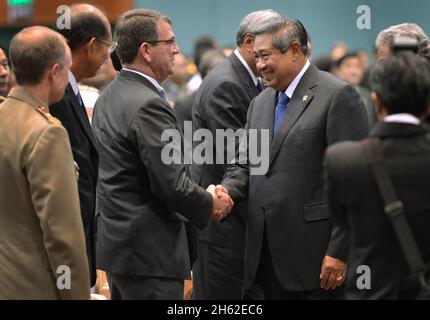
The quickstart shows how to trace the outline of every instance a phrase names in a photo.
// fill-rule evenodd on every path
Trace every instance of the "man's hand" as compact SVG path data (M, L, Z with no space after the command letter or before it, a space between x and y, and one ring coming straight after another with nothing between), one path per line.
M225 218L226 216L231 210L234 204L228 193L227 189L221 185L211 185L205 190L212 194L213 198L213 208L211 218L212 220L219 221Z
M320 277L321 281L320 284L321 288L328 290L329 288L334 289L342 285L345 280L347 268L347 263L338 259L329 256L325 256L323 260Z

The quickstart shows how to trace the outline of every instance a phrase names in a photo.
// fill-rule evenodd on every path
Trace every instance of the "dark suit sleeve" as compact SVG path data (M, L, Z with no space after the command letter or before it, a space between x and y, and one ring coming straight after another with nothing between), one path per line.
M233 82L224 82L216 86L216 87L207 99L206 103L207 105L207 110L208 118L207 116L208 127L210 130L221 129L228 129L230 128L234 130L245 127L246 121L246 111L251 101L248 97L248 95L242 87Z
M213 133L218 129L224 130L229 129L235 131L239 129L244 129L246 122L246 117L247 111L250 101L247 94L242 87L233 82L224 81L216 86L212 93L208 95L206 100L207 120L208 129ZM216 149L217 158L225 160L223 161L224 173L227 169L227 164L231 161L235 154L227 155L228 148L225 147L220 150ZM236 139L234 146L234 150L238 150L238 139Z
M339 198L331 167L336 158L335 155L333 159L333 153L329 148L326 153L324 161L324 191L326 200L328 204L332 220L334 224L339 226L344 229L347 229L347 226L341 202Z
M182 136L171 108L165 104L161 99L153 99L140 109L133 121L132 128L132 133L134 136L140 157L146 168L150 182L152 192L166 204L171 210L179 213L188 218L190 222L201 228L205 226L209 219L212 210L213 202L212 196L207 192L201 188L188 177L186 165L183 162L182 149ZM177 155L173 163L166 162L166 159L162 160L162 155L165 155L166 150L170 150ZM162 134L167 130L174 133L173 138L167 141L162 141Z
M329 145L344 140L359 140L364 138L368 135L369 127L366 112L359 95L353 87L349 86L345 86L336 94L328 114L327 125L327 134L326 138ZM346 260L348 253L349 242L348 241L348 234L345 229L341 228L337 223L333 225L330 240L326 255L337 258L342 260Z
M228 165L227 170L223 178L221 184L225 186L234 201L238 200L243 199L248 195L249 171L249 166L248 162L244 163L239 163L237 160L236 162ZM243 139L239 146L238 153L235 159L239 159L242 157L246 157L248 160L248 145ZM248 109L247 114L247 118L245 127L245 131L249 132L250 125L250 121L252 117L252 111L254 106L255 98L251 103Z
M349 247L349 236L344 213L341 202L339 201L338 194L336 190L336 184L334 183L332 173L330 168L334 160L332 158L329 149L325 156L324 165L324 190L326 199L328 204L332 222L332 233L328 249L326 254L333 257L346 261L347 259Z
M333 101L328 113L326 133L327 144L330 145L337 142L347 140L359 140L364 138L368 135L369 127L367 116L365 108L359 95L355 89L349 85L341 88L334 97Z

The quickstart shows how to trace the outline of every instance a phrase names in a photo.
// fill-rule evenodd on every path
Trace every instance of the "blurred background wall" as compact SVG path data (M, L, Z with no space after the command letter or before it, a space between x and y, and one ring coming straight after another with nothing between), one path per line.
M312 50L314 56L329 52L331 46L334 42L341 41L347 43L351 50L364 49L371 55L374 41L379 31L391 25L403 22L414 22L421 26L428 34L430 30L430 0L424 0L308 0L187 0L135 0L135 7L146 7L161 10L171 17L176 35L182 51L188 54L192 52L193 40L203 34L213 35L222 45L235 44L234 34L241 19L249 12L264 9L273 9L286 16L300 19L308 30L312 40ZM371 30L357 30L356 22L359 16L356 11L360 5L368 5L371 10Z
M234 46L235 42L234 34L241 19L251 11L271 8L286 16L300 19L307 28L311 36L313 56L328 53L332 44L339 41L345 42L351 50L364 49L372 56L372 50L374 39L380 30L394 24L405 22L414 22L420 25L429 35L430 31L430 0L424 0L280 0L145 0L101 0L87 2L95 3L107 8L112 24L120 12L131 7L144 7L163 11L172 19L177 39L181 49L186 54L192 54L194 40L202 35L213 35L222 46L227 45ZM7 45L11 38L20 28L14 27L5 27L5 10L7 1L26 1L24 0L0 0L0 43ZM356 11L360 5L368 5L371 11L371 30L359 30L356 25L357 20L360 15ZM39 7L43 4L42 12L51 17L56 17L56 7L60 4L72 3L77 1L39 0L33 0L35 6Z

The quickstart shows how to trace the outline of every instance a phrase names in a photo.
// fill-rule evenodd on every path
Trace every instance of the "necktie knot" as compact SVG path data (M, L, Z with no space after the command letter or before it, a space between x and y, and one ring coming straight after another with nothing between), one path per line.
M278 101L277 106L284 106L285 106L285 108L288 103L290 99L285 93L286 92L281 92L283 93L280 93L278 97Z
M83 100L79 90L78 91L76 95L78 101L81 107L82 105L83 107Z
M280 125L283 119L286 112L288 103L291 99L284 93L286 92L281 92L278 97L278 100L275 111L274 134L276 132Z

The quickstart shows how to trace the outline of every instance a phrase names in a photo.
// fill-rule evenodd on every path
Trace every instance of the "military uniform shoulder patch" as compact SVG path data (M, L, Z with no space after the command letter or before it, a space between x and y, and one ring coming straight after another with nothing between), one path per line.
M60 120L56 118L49 113L44 106L40 105L37 108L37 110L47 118L50 123L57 125L62 125Z

